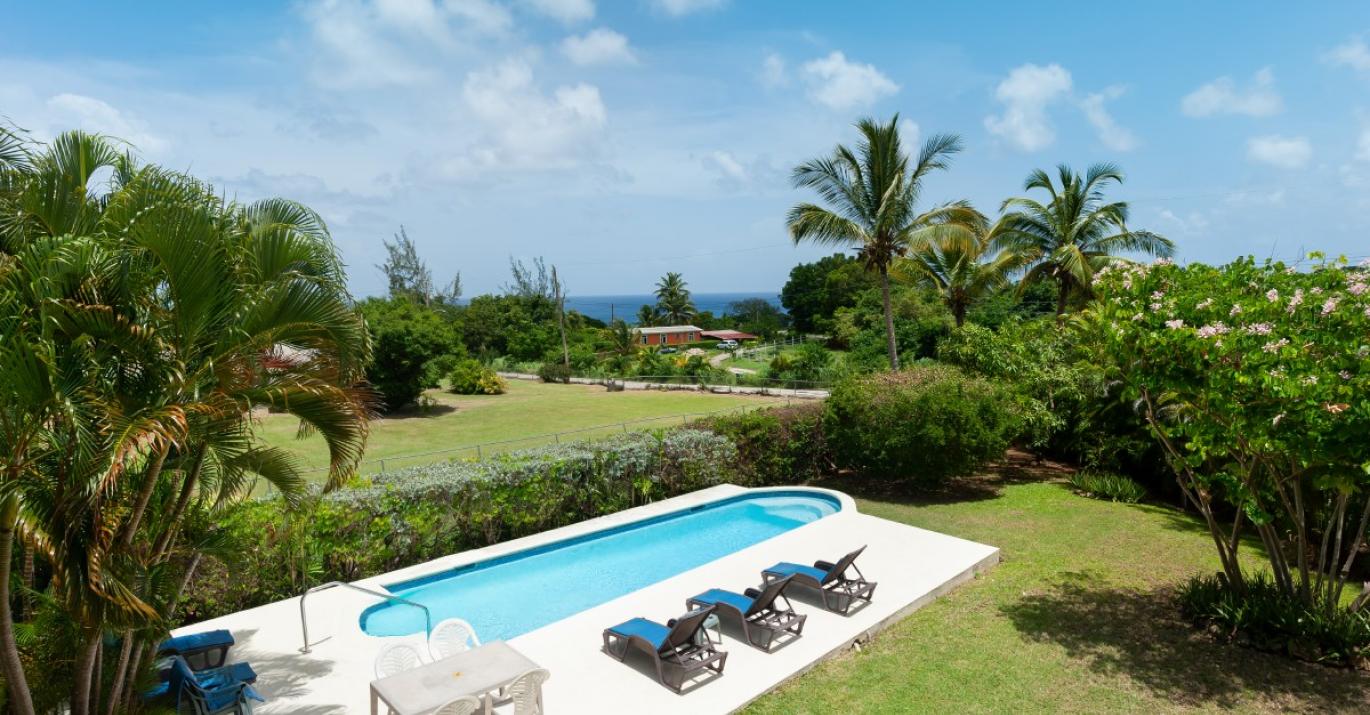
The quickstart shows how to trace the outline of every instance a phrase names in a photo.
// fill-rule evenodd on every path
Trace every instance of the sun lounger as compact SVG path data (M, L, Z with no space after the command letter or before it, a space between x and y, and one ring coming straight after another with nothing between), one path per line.
M629 647L636 647L651 655L660 683L678 693L682 692L685 682L706 671L721 676L728 653L717 650L709 639L699 637L705 620L714 610L712 606L692 611L664 625L644 618L636 618L603 630L604 652L622 662L625 658Z
M863 546L835 562L817 561L812 567L788 562L779 563L763 571L763 579L767 582L789 578L793 584L817 589L822 597L824 608L839 613L846 614L858 599L870 603L876 586L875 582L867 581L854 562L867 547ZM855 571L855 577L848 577L848 571Z
M734 615L740 620L745 637L750 644L767 651L776 643L776 639L789 632L796 636L801 635L806 616L796 613L783 592L792 581L792 576L771 581L761 589L748 588L742 593L719 589L712 589L687 600L687 608L714 606L718 613ZM777 601L783 601L783 607L778 607Z

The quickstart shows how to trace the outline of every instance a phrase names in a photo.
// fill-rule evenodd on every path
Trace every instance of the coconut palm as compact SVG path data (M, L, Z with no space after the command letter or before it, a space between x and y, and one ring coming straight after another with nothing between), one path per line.
M636 318L637 325L640 327L648 327L656 325L661 317L656 307L651 305L643 304L639 309Z
M1071 299L1078 295L1089 295L1094 274L1107 264L1128 260L1119 254L1130 252L1168 258L1173 254L1174 242L1153 232L1127 229L1129 210L1127 202L1105 202L1104 190L1111 185L1123 183L1124 176L1120 168L1110 162L1091 165L1083 177L1064 165L1058 165L1059 188L1045 171L1038 169L1029 175L1024 184L1025 191L1039 189L1047 192L1049 199L1046 205L1032 198L1018 197L1005 200L1001 208L1004 213L995 241L997 247L1020 258L1028 268L1022 279L1023 287L1038 280L1051 280L1058 288L1057 317L1062 320Z
M668 272L656 285L655 294L658 300L656 311L659 318L669 324L679 325L687 323L695 318L697 314L695 307L691 300L691 295L680 273Z
M196 560L185 546L185 518L245 497L253 476L265 478L289 496L300 493L303 471L289 453L255 442L249 411L266 404L299 416L305 432L321 434L329 446L334 483L360 458L371 404L368 392L355 388L370 350L366 331L345 289L342 269L321 219L303 206L277 199L246 206L223 202L206 184L154 167L140 167L103 137L70 132L33 157L32 168L22 175L0 168L0 279L5 279L1 355L5 393L22 396L0 408L0 462L7 498L0 513L0 552L9 547L15 532L50 562L55 599L81 631L70 703L74 714L90 712L94 669L106 631L123 638L109 703L114 712L148 654L131 639L155 642L175 600L162 597L168 569L189 578ZM15 712L33 712L12 685L10 613L0 610L0 648ZM97 196L87 183L99 168L113 168L110 193ZM0 558L0 589L8 585L10 560Z
M895 277L908 282L924 285L936 290L954 318L957 327L963 326L969 308L975 303L1010 284L1010 276L1023 266L1023 259L1016 254L996 250L993 246L997 225L986 232L967 235L944 235L911 251L907 257L897 259L890 271Z
M913 166L901 145L897 114L884 124L868 118L856 123L862 137L854 149L839 144L831 156L815 159L796 167L791 178L796 187L815 189L828 207L807 203L795 205L786 218L793 241L854 248L868 270L879 273L889 362L892 369L899 369L899 360L890 295L889 270L893 260L942 236L969 234L984 225L984 218L968 202L959 201L937 206L921 213L917 210L925 178L934 171L948 168L949 159L963 148L958 135L938 134L925 141Z

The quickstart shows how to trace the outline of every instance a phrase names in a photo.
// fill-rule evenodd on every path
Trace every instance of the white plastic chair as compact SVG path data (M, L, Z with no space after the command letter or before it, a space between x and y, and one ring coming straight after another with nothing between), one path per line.
M445 658L481 645L479 639L473 627L463 619L457 618L449 618L438 623L428 637L428 647L430 654L435 660Z
M481 699L474 696L466 696L449 702L443 705L433 712L431 715L472 715L482 708L484 703Z
M413 645L406 643L395 643L385 647L378 655L375 661L374 670L377 679L388 677L395 674L418 667L424 664L424 660L420 651Z
M523 673L505 688L505 692L514 705L514 715L543 715L542 686L550 677L550 672L545 669L535 669Z

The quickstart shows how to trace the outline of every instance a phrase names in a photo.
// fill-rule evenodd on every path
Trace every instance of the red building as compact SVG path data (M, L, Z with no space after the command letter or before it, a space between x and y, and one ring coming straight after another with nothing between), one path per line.
M650 345L676 345L697 342L702 339L702 329L691 325L677 326L640 327L634 329L638 343L645 346Z

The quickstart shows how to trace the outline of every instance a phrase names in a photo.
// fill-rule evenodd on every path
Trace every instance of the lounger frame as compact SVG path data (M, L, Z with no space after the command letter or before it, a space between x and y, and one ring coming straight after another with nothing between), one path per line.
M749 644L769 653L780 637L789 632L797 637L801 634L807 617L796 612L784 592L792 581L792 576L787 578L768 582L763 590L749 588L742 594L754 600L754 605L745 612L726 602L708 602L692 598L687 601L687 609L713 606L720 615L725 613L735 615L742 625L744 636ZM777 600L784 601L785 609L774 608ZM764 600L767 590L774 588L778 590ZM763 604L759 609L757 603Z
M846 555L836 563L816 561L813 568L827 572L827 576L820 581L807 574L799 573L782 575L769 571L763 571L763 580L768 584L780 578L791 578L793 584L818 590L825 609L845 615L857 601L871 602L877 583L867 580L855 563L857 557L865 550L864 546L859 549ZM855 571L857 578L848 578L847 573L848 569Z
M603 649L609 655L622 662L632 646L645 652L652 658L658 679L664 685L678 694L683 693L685 683L703 672L722 675L728 653L717 649L708 637L698 638L705 619L715 610L711 607L692 612L676 620L671 626L671 631L660 648L638 635L625 636L608 629L603 630Z

